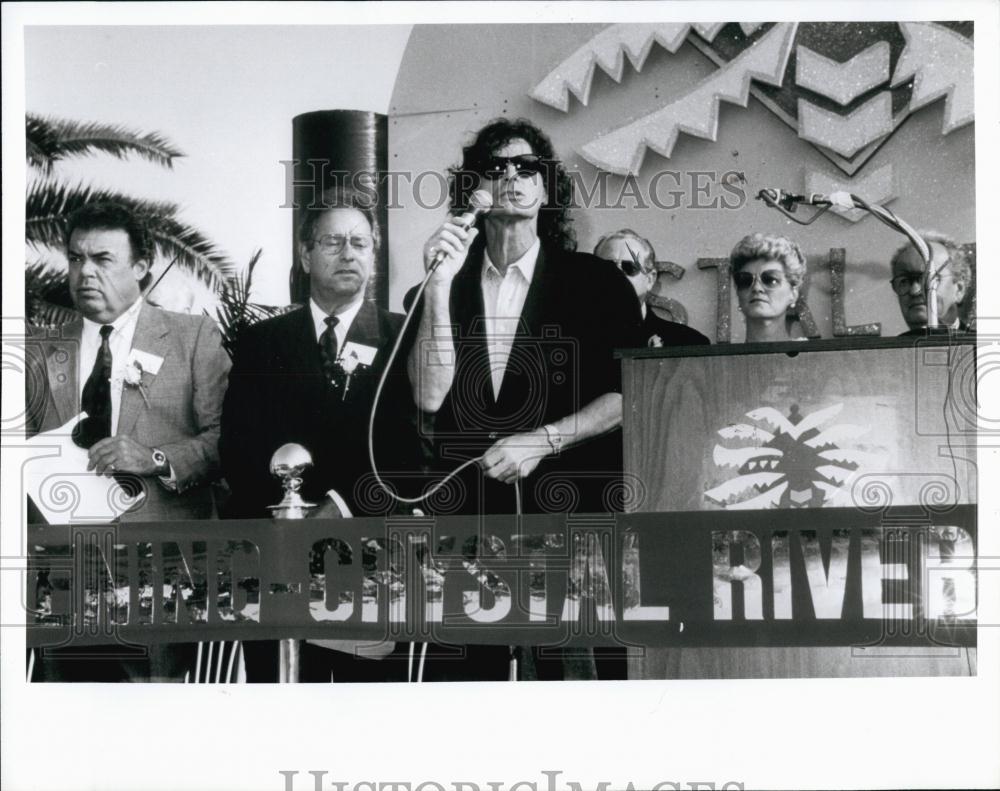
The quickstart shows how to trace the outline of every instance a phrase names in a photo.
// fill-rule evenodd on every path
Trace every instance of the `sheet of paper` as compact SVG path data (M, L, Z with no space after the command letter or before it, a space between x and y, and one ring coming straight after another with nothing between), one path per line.
M66 424L56 429L36 435L26 442L38 452L24 465L23 478L25 490L47 522L54 524L85 523L98 523L111 521L135 506L146 494L131 498L113 478L102 476L87 470L88 454L86 450L77 446L72 439L72 428L87 415L82 412Z

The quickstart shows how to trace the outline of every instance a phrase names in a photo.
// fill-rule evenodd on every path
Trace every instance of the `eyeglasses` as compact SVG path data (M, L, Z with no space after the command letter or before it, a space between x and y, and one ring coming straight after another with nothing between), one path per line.
M758 277L763 287L768 290L774 290L786 282L784 276L780 273L774 270L767 270L757 275L751 272L741 271L734 273L733 278L735 285L738 290L748 290L752 288Z
M513 167L517 176L524 177L530 177L543 172L548 162L553 160L544 160L536 154L525 154L508 157L501 157L497 156L489 157L475 168L477 173L487 179L492 180L503 178L507 173L509 167Z
M913 293L913 285L919 285L921 291L926 289L925 283L926 273L915 273L902 274L892 277L890 282L895 293L899 296L903 296ZM952 276L951 272L941 272L939 271L932 276L939 280L947 276Z
M345 245L349 243L352 249L359 252L364 252L373 248L374 240L372 236L364 235L352 235L349 237L339 234L327 234L313 241L323 253L331 255L339 255L343 250Z

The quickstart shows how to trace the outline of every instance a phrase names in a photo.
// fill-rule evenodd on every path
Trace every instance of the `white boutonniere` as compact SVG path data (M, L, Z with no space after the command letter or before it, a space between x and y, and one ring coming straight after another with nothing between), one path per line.
M344 386L341 399L345 399L350 386L352 375L361 363L357 355L353 352L345 356L343 356L338 360L338 364L344 372L345 376Z
M651 348L658 348L663 346L663 342L658 334L654 334L648 339L647 346Z
M345 380L342 398L346 399L352 376L359 368L363 369L371 366L377 351L375 347L350 341L345 344L338 362L345 375Z
M350 376L361 362L356 355L352 353L352 354L340 360L340 365L347 375Z
M142 381L142 377L144 370L141 363L137 359L131 361L124 370L123 377L123 385L128 388L138 390L147 408L149 407L149 403L145 386Z

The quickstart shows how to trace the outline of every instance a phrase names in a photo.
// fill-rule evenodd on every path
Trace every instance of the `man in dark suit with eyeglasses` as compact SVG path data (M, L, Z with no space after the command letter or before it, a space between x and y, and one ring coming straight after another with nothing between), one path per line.
M306 209L298 234L300 263L309 280L310 294L308 304L249 327L238 341L223 410L220 449L223 471L232 492L227 516L235 518L268 518L283 495L282 484L270 474L270 461L275 450L287 443L298 443L310 452L314 466L304 473L300 495L319 506L312 516L377 516L394 510L374 479L369 461L367 432L376 387L404 317L376 307L364 298L381 238L374 208L366 196L343 188L326 192L320 205ZM390 377L384 390L375 429L375 454L380 473L416 471L418 464L414 408L403 365L398 375ZM392 650L392 642L371 647L372 659L354 653L356 646L340 643L337 651L325 651L308 642L303 646L301 679L307 681L347 681L402 680L402 662L372 662ZM244 643L249 681L276 681L277 663L276 642Z
M968 253L951 238L937 232L919 232L931 251L930 275L928 275L924 261L913 245L908 243L897 250L891 261L892 271L891 284L897 297L902 315L909 328L902 336L922 336L928 333L969 332L968 317L964 315L964 305L971 292L973 275ZM936 282L937 324L930 327L927 295L929 277Z

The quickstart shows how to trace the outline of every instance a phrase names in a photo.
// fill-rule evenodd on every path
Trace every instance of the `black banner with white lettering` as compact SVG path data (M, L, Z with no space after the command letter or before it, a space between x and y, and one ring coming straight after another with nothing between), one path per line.
M282 638L389 639L461 644L610 645L976 645L976 512L970 504L938 514L921 509L889 509L872 514L850 509L624 514L221 522L29 527L28 646Z

